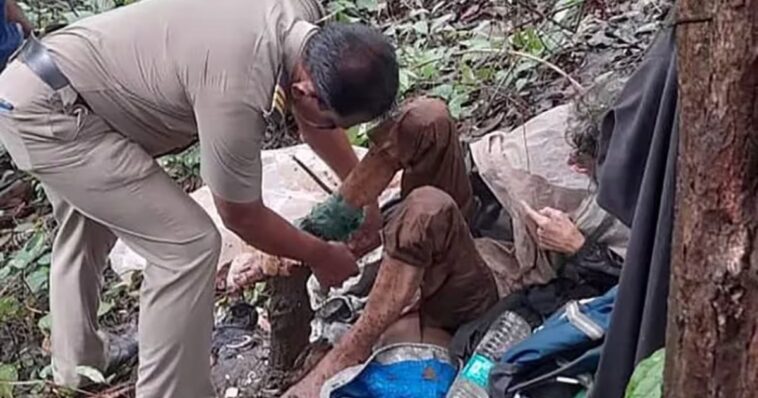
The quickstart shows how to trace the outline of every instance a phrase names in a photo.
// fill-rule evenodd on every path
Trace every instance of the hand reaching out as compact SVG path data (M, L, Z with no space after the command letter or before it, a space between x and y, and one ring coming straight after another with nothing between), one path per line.
M522 201L522 204L527 215L537 226L537 242L540 248L565 254L572 255L578 252L585 243L585 238L582 233L568 215L562 211L547 207L537 212L526 203Z
M327 242L320 254L312 263L308 264L319 283L323 288L338 287L347 279L352 276L357 275L359 271L355 257L347 245L343 243L335 242Z

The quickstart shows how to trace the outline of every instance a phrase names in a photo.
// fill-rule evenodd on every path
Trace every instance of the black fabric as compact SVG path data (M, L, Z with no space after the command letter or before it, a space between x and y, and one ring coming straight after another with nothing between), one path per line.
M677 124L677 83L675 35L674 28L670 26L662 31L638 69L627 83L612 111L602 120L599 164L599 204L631 228L631 235L625 263L621 276L618 296L595 384L589 398L622 398L627 384L636 364L664 345L670 266L671 240L675 184L675 167L678 137Z
M513 398L517 392L530 398L573 398L585 387L581 385L560 383L553 377L544 377L557 372L562 376L561 367L555 357L529 371L519 370L516 366L509 369L506 364L500 363L492 370L488 392L490 398ZM567 356L571 358L580 355L583 351ZM522 387L524 382L529 382L529 386ZM537 379L541 382L532 385Z
M512 221L510 216L477 172L469 172L470 179L474 196L474 208L470 223L470 230L474 238L488 238L500 241L513 242L513 234Z
M613 284L617 283L623 266L623 259L605 245L598 242L589 237L580 250L573 256L568 258L567 262L576 266L563 271L565 275L574 280L583 280L588 282L593 286ZM576 276L573 276L567 272L576 272Z

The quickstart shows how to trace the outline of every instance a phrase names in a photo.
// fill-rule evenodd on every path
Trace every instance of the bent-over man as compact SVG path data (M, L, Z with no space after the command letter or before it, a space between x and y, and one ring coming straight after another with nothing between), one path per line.
M69 386L81 385L76 366L90 366L105 371L128 355L116 339L106 339L97 326L97 313L103 268L110 250L118 238L148 260L140 295L138 397L194 398L214 396L209 374L214 276L220 250L220 236L209 216L156 164L155 157L178 151L199 140L202 178L212 192L224 224L250 244L268 253L308 263L323 285L334 285L356 271L355 259L346 245L327 243L292 226L262 203L260 151L267 123L274 122L289 103L304 138L340 177L346 177L357 161L342 128L375 118L391 108L398 88L398 68L393 48L379 32L358 24L331 24L319 29L313 23L322 17L316 0L150 0L130 5L75 23L42 39L28 39L0 77L0 138L19 167L40 180L51 202L59 228L54 244L51 273L52 357L55 382Z

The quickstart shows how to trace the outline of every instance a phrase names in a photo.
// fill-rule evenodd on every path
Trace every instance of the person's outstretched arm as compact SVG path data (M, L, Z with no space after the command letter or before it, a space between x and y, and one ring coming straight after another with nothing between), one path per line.
M357 322L335 347L318 364L307 376L282 396L286 398L317 398L323 383L345 368L359 364L366 360L369 356L372 348L386 330L401 317L403 311L412 301L421 284L424 273L424 269L406 264L386 256L382 263L374 285L369 295L367 305Z

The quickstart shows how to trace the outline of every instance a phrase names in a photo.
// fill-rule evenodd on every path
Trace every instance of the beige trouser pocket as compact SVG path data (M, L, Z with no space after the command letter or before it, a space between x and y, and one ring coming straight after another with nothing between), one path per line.
M54 376L59 383L76 386L82 381L76 371L76 366L90 366L102 369L105 363L106 348L98 333L97 312L103 272L109 252L117 237L148 261L140 294L138 397L206 398L214 396L210 376L210 343L213 320L213 284L221 243L220 235L207 213L174 182L142 147L114 130L101 118L77 105L74 90L50 90L25 67L14 62L10 72L0 75L0 97L12 103L14 109L0 118L0 139L14 147L8 149L15 160L26 160L24 168L40 180L51 201L59 228L54 243L51 269L50 300L52 319L52 349Z
M90 125L98 122L97 118L92 118L87 107L77 101L79 97L73 88L69 86L54 91L42 81L24 64L14 61L0 76L0 100L4 106L0 110L0 137L21 170L31 171L40 168L55 166L60 157L50 156L50 150L60 143L74 140ZM90 131L109 129L104 122L97 127L89 126Z

